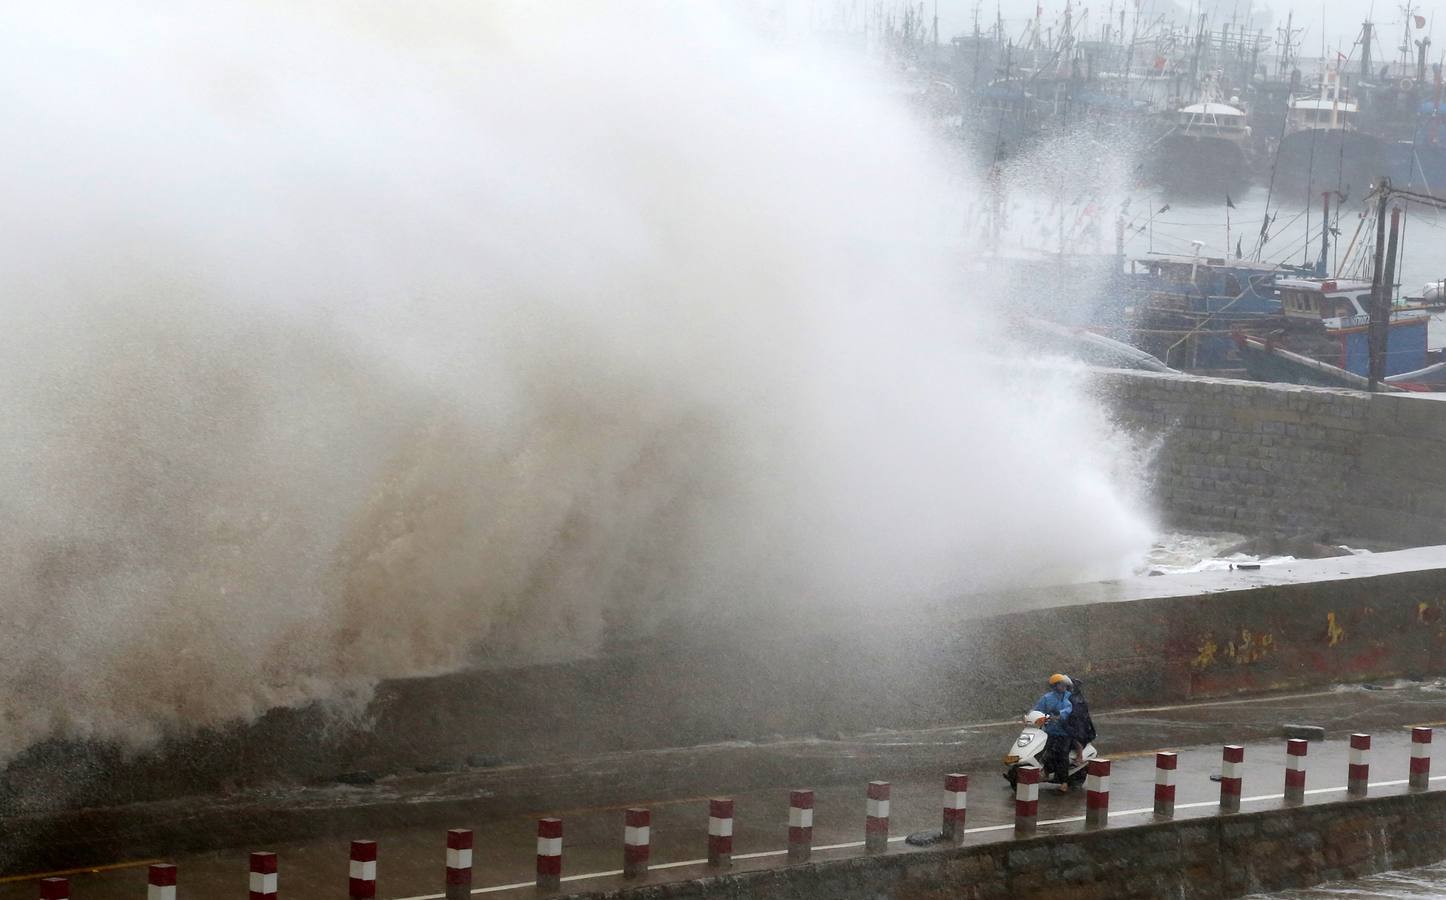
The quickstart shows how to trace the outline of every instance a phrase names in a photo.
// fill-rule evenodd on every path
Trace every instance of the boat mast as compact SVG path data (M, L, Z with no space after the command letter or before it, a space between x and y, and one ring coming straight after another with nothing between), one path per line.
M1360 41L1362 51L1360 67L1360 77L1363 82L1369 82L1372 76L1372 58L1373 24L1369 19L1363 22Z
M1295 63L1295 53L1294 49L1296 36L1302 32L1303 28L1293 28L1293 8L1288 14L1287 22L1283 28L1277 29L1278 35L1278 40L1281 50L1278 69L1278 75L1283 77L1293 71Z
M1415 14L1411 0L1408 0L1402 8L1404 13L1403 32L1403 40L1400 47L1401 57L1401 70L1403 75L1411 70L1411 61L1413 45L1411 34L1411 28Z

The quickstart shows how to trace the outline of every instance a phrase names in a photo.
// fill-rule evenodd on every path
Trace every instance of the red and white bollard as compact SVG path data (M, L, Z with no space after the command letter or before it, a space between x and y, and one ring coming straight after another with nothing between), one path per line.
M943 801L942 833L945 840L951 841L957 844L964 840L967 808L967 795L969 779L968 774L948 774L945 778Z
M147 900L176 900L177 890L177 867L172 864L153 864L148 867L148 881Z
M875 781L868 784L866 798L866 814L865 849L867 853L881 853L887 851L890 810L890 782Z
M1286 750L1286 768L1284 778L1284 798L1287 804L1297 805L1304 802L1305 794L1308 748L1308 741L1301 739L1288 739Z
M1157 752L1156 756L1154 802L1154 814L1165 817L1174 817L1176 791L1175 780L1178 759L1176 752Z
M367 840L355 840L351 842L349 877L349 898L372 898L376 896L377 862L377 845L375 841Z
M1023 766L1016 769L1015 830L1016 836L1032 835L1036 832L1037 824L1039 788L1041 769L1035 766Z
M560 818L549 817L538 819L537 836L536 887L543 891L555 891L560 890L562 866L562 851L563 823Z
M470 829L450 829L446 836L445 869L445 900L469 900L473 879L472 860L474 844L474 835Z
M807 862L811 855L811 848L815 797L813 790L792 790L789 797L788 858L789 862Z
M637 878L645 876L649 868L650 854L650 833L651 817L650 810L645 808L630 808L625 811L623 858L624 856L623 872L624 878Z
M1239 812L1243 778L1244 747L1239 745L1227 745L1223 747L1219 807L1222 812Z
M70 900L69 880L60 876L42 879L39 883L39 897L43 900Z
M733 828L734 800L725 798L713 798L709 802L708 843L708 862L710 866L724 868L731 866L733 843Z
M1103 828L1108 824L1109 787L1111 761L1107 759L1094 759L1088 763L1086 782L1086 828Z
M1354 796L1364 796L1368 795L1369 775L1369 759L1371 744L1371 736L1367 734L1357 733L1350 736L1350 742L1347 793Z
M249 887L248 900L278 900L278 857L274 852L254 852L250 854L249 869Z
M1411 790L1425 790L1429 788L1430 774L1432 731L1431 727L1413 727L1411 735L1411 753L1408 785Z

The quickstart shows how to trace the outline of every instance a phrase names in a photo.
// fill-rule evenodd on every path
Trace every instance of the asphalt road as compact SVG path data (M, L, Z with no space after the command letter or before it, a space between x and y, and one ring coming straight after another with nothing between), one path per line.
M906 834L939 827L943 775L954 770L971 774L967 842L1012 840L1012 800L997 762L1019 729L1013 722L967 724L918 732L882 733L847 740L728 745L572 760L550 767L505 767L481 776L466 774L399 779L371 788L326 792L342 823L348 808L369 809L366 828L328 838L249 847L228 847L166 860L179 865L179 897L245 897L248 849L279 852L281 896L313 898L347 897L348 840L365 837L379 841L379 897L390 898L442 897L445 829L475 829L475 893L533 897L535 818L544 814L564 819L564 888L580 890L618 886L624 808L644 805L652 810L652 880L686 878L705 873L707 797L725 795L735 798L735 869L783 865L790 787L816 790L815 859L862 853L866 781L892 782L891 852L917 852L902 842ZM1404 792L1409 753L1409 726L1446 721L1446 686L1414 683L1379 690L1340 688L1284 696L1096 713L1102 753L1113 759L1111 814L1113 824L1148 822L1152 814L1154 749L1178 749L1178 817L1216 815L1221 743L1245 743L1244 811L1280 805L1284 765L1283 722L1323 725L1328 739L1309 748L1308 803L1344 798L1348 734L1359 730L1373 734L1372 792ZM145 897L147 859L116 858L70 874L74 900L117 900ZM1043 792L1040 807L1041 832L1082 829L1084 797ZM4 879L0 899L37 897L39 872ZM476 796L472 821L459 821L455 799ZM1445 763L1438 766L1433 789L1446 787ZM378 810L393 810L396 827L388 827ZM286 803L319 803L318 797L292 797ZM439 800L449 801L445 813L428 814ZM265 815L252 805L246 815Z

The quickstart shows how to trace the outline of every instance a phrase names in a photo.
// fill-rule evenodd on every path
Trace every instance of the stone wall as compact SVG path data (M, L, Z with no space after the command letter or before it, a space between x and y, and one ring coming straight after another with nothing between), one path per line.
M1096 388L1120 422L1154 447L1152 489L1168 524L1194 530L1228 530L1253 536L1265 534L1328 536L1332 541L1414 546L1446 542L1446 403L1421 397L1144 373L1108 371L1095 374Z
M1446 793L1429 793L1349 801L1220 817L1203 818L956 848L926 850L879 857L858 857L774 870L723 875L686 882L572 895L576 897L663 900L862 898L900 900L1024 898L1201 898L1231 898L1262 891L1277 891L1433 863L1446 857Z

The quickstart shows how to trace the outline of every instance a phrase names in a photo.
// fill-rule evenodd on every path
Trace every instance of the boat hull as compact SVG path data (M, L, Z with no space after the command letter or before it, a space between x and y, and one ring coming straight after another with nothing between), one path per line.
M1328 190L1335 190L1353 198L1363 197L1369 188L1384 171L1385 162L1384 143L1378 138L1364 133L1340 130L1308 129L1289 134L1281 142L1274 166L1277 185L1290 189L1309 190L1312 196Z
M1251 181L1253 172L1245 149L1239 143L1216 137L1197 137L1178 132L1172 132L1159 140L1152 151L1149 173L1152 182L1176 195L1216 197L1243 190Z

